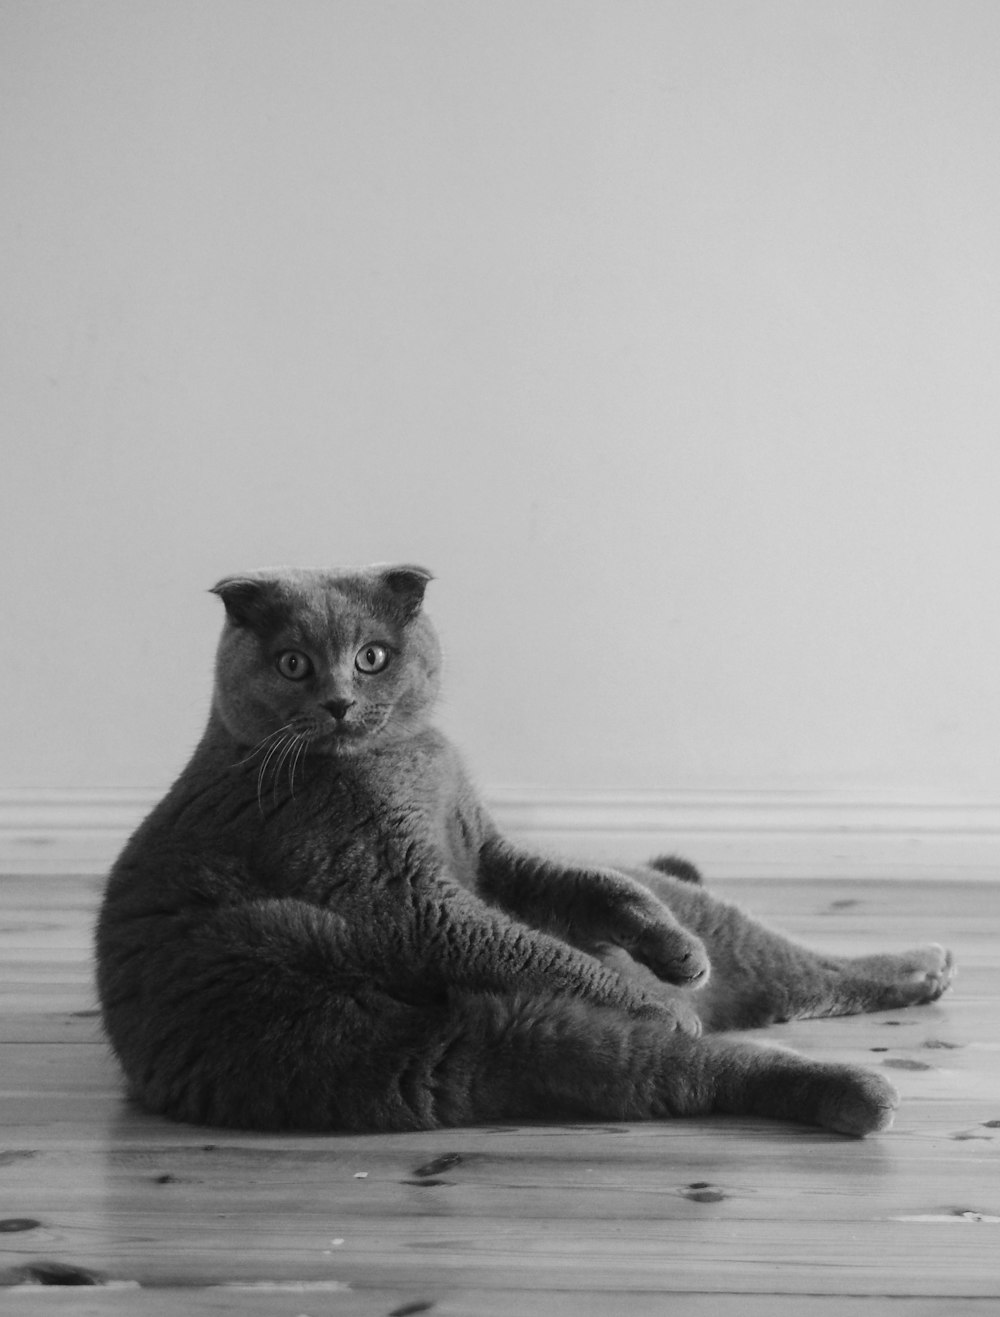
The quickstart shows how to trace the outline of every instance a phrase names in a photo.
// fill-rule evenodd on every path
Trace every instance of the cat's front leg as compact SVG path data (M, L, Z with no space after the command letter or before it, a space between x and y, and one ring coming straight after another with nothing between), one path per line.
M642 884L615 870L575 867L517 849L501 837L495 835L485 842L480 853L479 894L535 926L552 932L597 955L608 946L619 947L664 982L686 986L699 986L709 977L709 959L703 942L676 919L669 909Z
M361 961L371 966L398 998L416 1003L447 1000L456 990L493 994L530 1003L537 998L562 997L621 1012L624 1016L650 1020L660 1032L701 1033L701 1021L681 1003L660 992L651 992L640 978L552 933L499 909L449 876L430 869L401 892L397 887L387 888L375 902L366 901L366 918L351 921Z

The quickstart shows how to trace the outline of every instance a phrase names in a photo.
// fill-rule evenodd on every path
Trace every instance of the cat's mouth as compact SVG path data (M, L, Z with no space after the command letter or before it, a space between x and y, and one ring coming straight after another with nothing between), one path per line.
M351 749L368 736L370 730L361 723L341 719L331 725L316 727L310 738L311 744L321 751L338 751Z
M341 722L328 730L326 735L335 741L343 740L348 741L353 741L361 738L367 734L367 730L362 724Z

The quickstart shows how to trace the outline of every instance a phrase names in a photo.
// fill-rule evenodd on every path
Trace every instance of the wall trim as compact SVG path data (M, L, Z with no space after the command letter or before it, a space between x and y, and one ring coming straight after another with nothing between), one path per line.
M484 793L501 828L512 837L539 849L581 858L638 862L669 850L689 856L711 877L733 877L1000 879L1000 801L874 797L841 793L752 791L576 791L536 788L497 788ZM107 869L133 829L160 796L160 792L131 789L83 790L21 790L0 791L0 873L101 873Z

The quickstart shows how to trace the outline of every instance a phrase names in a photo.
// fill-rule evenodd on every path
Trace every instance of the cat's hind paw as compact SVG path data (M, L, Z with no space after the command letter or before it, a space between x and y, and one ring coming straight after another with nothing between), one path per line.
M887 954L853 959L849 964L851 973L860 977L872 985L873 1002L869 1009L884 1009L923 1004L935 1001L948 989L957 973L950 950L937 943L932 943L897 954Z
M935 1001L948 989L957 973L951 952L940 944L932 943L903 955L902 960L909 963L909 971L905 986L910 986L916 994L914 1000L921 1003Z
M816 1123L836 1133L858 1137L888 1129L892 1124L900 1100L895 1087L880 1074L854 1067L838 1067L840 1074L826 1073L821 1080L823 1091L817 1106Z

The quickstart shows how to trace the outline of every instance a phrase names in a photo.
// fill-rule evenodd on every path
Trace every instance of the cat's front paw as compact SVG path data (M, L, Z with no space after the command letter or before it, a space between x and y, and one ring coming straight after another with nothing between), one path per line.
M671 998L657 994L655 988L651 991L647 988L647 994L653 998L654 1004L639 1012L639 1016L654 1020L668 1031L678 1032L693 1038L700 1037L703 1031L702 1021L692 1005L681 997Z
M684 990L672 987L656 976L623 948L619 946L606 945L593 951L605 966L612 970L632 985L640 989L644 1003L635 1013L659 1021L668 1029L677 1031L692 1037L699 1037L703 1031L703 1024L696 1007L696 999Z
M700 986L707 980L710 970L709 957L702 941L680 925L666 919L659 919L645 926L633 940L622 944L635 960L649 969L657 978L669 983L691 987Z
M624 949L639 964L645 967L659 980L685 987L701 986L707 978L710 969L708 954L702 941L679 922L667 906L642 885L623 875L614 874L605 878L596 889L603 907L591 915L590 925L599 931L599 939Z

